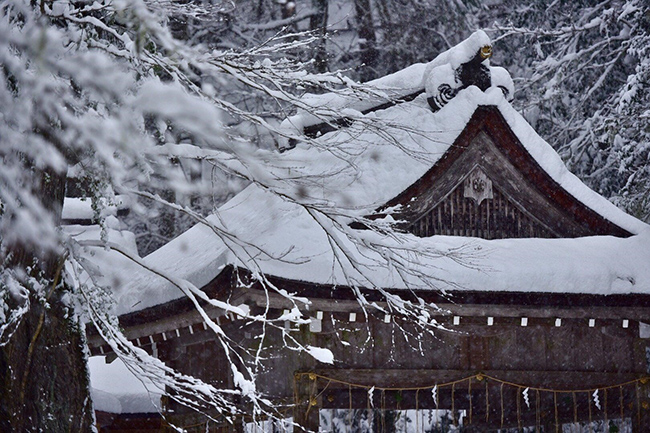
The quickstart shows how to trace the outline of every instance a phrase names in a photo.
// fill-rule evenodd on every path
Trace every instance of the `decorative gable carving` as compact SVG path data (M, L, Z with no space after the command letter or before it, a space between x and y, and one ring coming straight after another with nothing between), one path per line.
M464 183L456 188L438 204L418 219L409 224L402 226L402 229L418 236L425 237L436 235L461 236L478 237L488 239L536 237L545 238L558 237L535 218L523 211L495 187L492 191L492 197L484 198L479 202L475 199L466 195L469 177Z
M493 197L492 182L482 169L477 166L470 174L464 182L464 197L472 199L476 202L476 205L480 206L481 202L486 199L492 199Z
M597 235L630 236L630 233L609 221L573 197L548 175L530 155L516 137L496 107L483 105L477 109L469 123L443 157L421 178L399 195L384 205L373 218L383 216L382 209L398 208L400 212L391 214L398 223L397 228L421 236L444 235L481 237L489 239L538 237L553 238L568 238Z

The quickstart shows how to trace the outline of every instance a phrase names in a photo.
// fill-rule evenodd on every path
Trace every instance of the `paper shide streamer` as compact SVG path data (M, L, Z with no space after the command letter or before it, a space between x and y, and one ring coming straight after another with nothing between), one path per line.
M522 393L523 395L524 400L527 407L528 408L530 408L530 404L528 392L529 392L529 388L525 388Z
M593 392L592 397L593 397L595 406L600 410L601 410L601 407L599 397L598 389L597 389Z

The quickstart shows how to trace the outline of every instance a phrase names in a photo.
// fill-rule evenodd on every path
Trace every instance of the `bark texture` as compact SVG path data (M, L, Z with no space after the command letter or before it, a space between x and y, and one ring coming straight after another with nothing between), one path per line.
M72 310L62 300L66 291L65 285L61 280L62 258L58 252L43 250L36 245L18 245L9 246L3 265L17 270L17 275L28 275L44 284L44 290L29 290L29 308L8 343L0 347L0 432L81 432L92 431L94 418L92 403L89 393L89 380L84 336ZM33 194L41 200L43 207L55 217L55 222L60 224L65 188L65 175L51 171L36 171ZM22 282L27 288L31 283L28 277ZM0 291L7 289L0 285Z
M0 432L91 432L94 418L89 393L89 383L83 336L78 324L70 318L74 317L55 292L46 306L31 298L31 307L8 344L0 348L0 371L2 375L0 382Z
M376 45L376 38L370 0L355 0L354 4L357 18L358 32L359 39L362 41L359 45L361 66L359 68L360 81L365 82L373 79L378 78L376 68L378 56Z
M328 56L326 44L327 40L328 4L328 0L312 0L312 6L316 12L310 19L310 30L319 38L314 48L313 56L314 62L314 66L317 72L328 72Z

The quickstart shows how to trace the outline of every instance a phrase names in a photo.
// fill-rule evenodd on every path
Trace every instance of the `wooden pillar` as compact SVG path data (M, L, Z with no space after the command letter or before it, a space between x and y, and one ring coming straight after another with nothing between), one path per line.
M243 433L245 430L244 426L246 426L242 417L237 417L233 423L230 429L232 433Z
M642 407L640 417L636 416L632 417L632 433L645 433L650 432L650 411L646 410L645 411Z
M294 408L294 432L318 432L320 423L319 408L322 406L319 398L317 398L317 380L315 375L303 374L296 373L294 383L296 400Z
M635 413L632 414L632 429L633 433L645 433L650 432L650 378L646 378L637 384L638 388L636 389L637 395L637 405Z

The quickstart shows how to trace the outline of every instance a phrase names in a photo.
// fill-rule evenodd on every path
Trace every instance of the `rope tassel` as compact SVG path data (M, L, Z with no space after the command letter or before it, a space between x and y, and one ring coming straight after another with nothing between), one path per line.
M472 424L472 417L473 413L472 408L473 407L472 402L472 379L470 376L468 383L468 390L469 410L469 424Z

